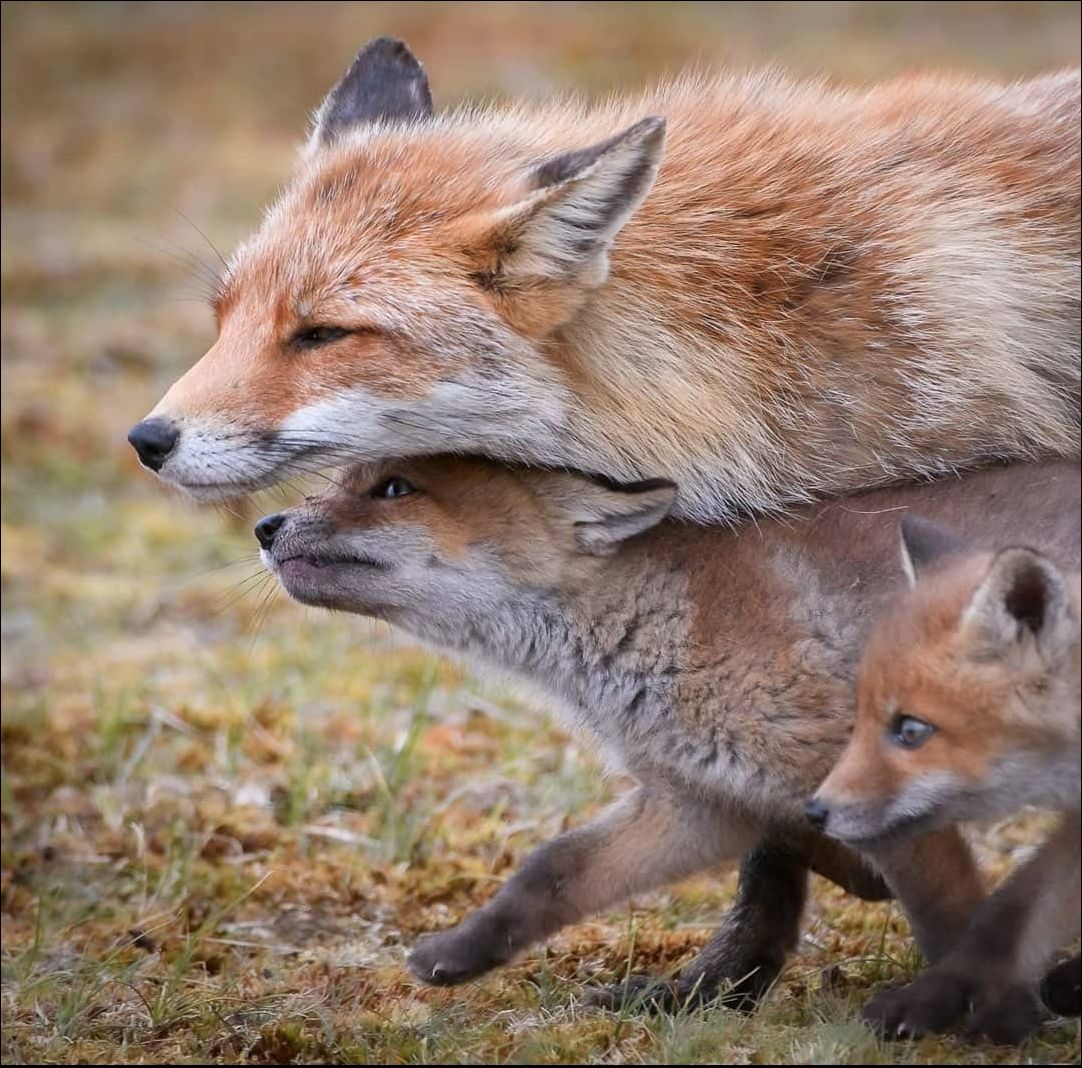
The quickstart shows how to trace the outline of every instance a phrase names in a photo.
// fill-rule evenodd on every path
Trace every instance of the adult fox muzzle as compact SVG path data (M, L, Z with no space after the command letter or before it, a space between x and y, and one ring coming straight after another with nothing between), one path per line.
M676 515L714 521L910 476L954 470L993 457L1076 456L1079 448L1079 76L1072 72L1007 86L963 78L908 78L859 92L795 83L774 75L682 80L595 108L573 103L434 112L425 72L401 42L379 39L366 46L320 108L296 174L258 232L234 253L214 299L219 338L132 435L141 457L159 476L204 499L237 494L318 465L451 451L598 472L627 482L658 474L680 484ZM151 424L173 439L149 442Z

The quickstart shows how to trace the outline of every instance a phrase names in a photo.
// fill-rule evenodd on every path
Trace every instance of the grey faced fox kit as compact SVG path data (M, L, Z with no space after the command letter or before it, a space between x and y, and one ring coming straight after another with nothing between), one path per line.
M324 497L263 520L256 528L265 561L295 600L381 618L451 652L509 670L539 686L641 784L609 810L537 849L493 898L456 928L423 939L409 958L413 972L428 983L456 983L480 975L570 923L633 895L719 864L765 842L754 863L768 865L791 855L845 884L874 893L878 883L854 856L810 829L803 801L836 761L852 722L853 678L869 623L896 591L896 512L910 506L975 535L997 501L993 535L1004 536L1023 524L1030 541L1078 559L1079 468L1062 463L992 469L949 482L906 486L812 506L737 530L688 526L666 519L676 487L660 480L621 486L569 472L510 468L482 459L434 457L355 468ZM979 875L958 830L949 827L880 852L875 863L907 910L922 949L932 961L941 958L983 894ZM797 936L802 899L798 888L776 907L747 900L679 980L675 995L713 996L723 984L753 976L752 995L771 983ZM752 933L734 941L734 926L747 927L753 909Z
M948 956L906 988L879 996L866 1010L871 1021L887 1031L916 1035L950 1026L971 1009L970 1032L1009 1043L1020 1040L1039 1022L1035 986L1050 957L1078 934L1080 914L1080 732L1079 575L1063 572L1052 559L1026 548L976 551L946 529L909 517L902 524L904 559L913 587L874 628L859 671L857 724L848 748L808 808L818 826L844 843L868 845L964 820L1000 818L1029 803L1062 812L1061 824L1039 851L980 907L964 937ZM1077 957L1057 969L1045 983L1046 999L1058 1012L1079 1012L1079 962ZM1011 540L1032 542L1031 530L1022 527Z

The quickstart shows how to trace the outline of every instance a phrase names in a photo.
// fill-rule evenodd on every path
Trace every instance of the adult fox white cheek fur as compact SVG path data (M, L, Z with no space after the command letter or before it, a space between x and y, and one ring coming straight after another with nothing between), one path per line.
M664 475L680 484L677 515L714 520L910 475L957 468L992 456L1077 455L1079 443L1079 75L1074 71L1007 86L965 78L912 77L855 93L791 82L776 75L685 79L599 107L570 103L434 112L425 71L400 41L370 42L321 106L292 182L254 236L234 253L216 295L219 339L130 436L145 466L199 498L217 498L265 485L310 466L450 450L600 472L622 480Z

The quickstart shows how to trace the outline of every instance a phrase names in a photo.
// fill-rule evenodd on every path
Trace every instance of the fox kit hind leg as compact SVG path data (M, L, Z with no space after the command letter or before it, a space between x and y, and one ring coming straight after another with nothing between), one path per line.
M882 900L891 897L891 890L858 854L822 836L795 834L789 829L774 831L741 860L735 902L715 934L672 984L650 976L633 976L624 983L594 988L587 993L588 1004L616 1010L634 1003L646 1008L668 1010L692 1003L702 1004L720 998L728 1008L751 1011L771 986L798 942L809 868L864 900Z

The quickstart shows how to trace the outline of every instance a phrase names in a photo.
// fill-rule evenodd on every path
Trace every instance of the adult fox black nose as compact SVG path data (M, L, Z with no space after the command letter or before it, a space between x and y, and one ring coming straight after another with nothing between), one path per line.
M254 533L262 549L270 549L273 544L276 534L285 521L285 514L277 513L262 518L254 527Z
M127 439L136 451L142 464L154 471L159 471L167 458L175 447L180 435L178 429L171 423L163 419L155 418L145 420L135 425L128 434Z
M809 822L818 829L822 829L825 825L828 819L830 810L826 804L817 798L812 797L806 804L804 809L805 815Z

